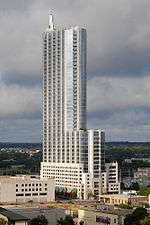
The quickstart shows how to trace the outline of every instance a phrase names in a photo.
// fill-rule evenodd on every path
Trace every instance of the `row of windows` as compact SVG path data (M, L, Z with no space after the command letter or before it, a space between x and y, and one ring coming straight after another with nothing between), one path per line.
M33 194L31 195L31 193L24 193L26 194L16 194L16 198L17 197L21 196L19 197L23 196L39 196L38 195L38 193L32 193ZM40 193L39 195L42 196L44 196L48 194L46 193Z
M30 188L28 189L21 189L22 192L27 191L42 191L42 188L37 189L39 188L33 189L35 188L31 189ZM21 191L18 189L16 189L16 192ZM45 191L47 191L47 188L45 188Z
M35 186L42 186L42 184L40 183L35 183L37 184L34 183L30 184L32 183L26 184L28 183L25 184L16 184L16 187L19 187L21 185L22 187L26 186L24 187L30 186L28 187ZM46 186L47 186L46 182L45 185Z
M70 167L72 168L65 168L65 166L62 170L60 167L61 166L52 166L54 167L50 166L52 167L48 166L49 167L45 166L44 165L44 169L49 169L53 170L53 168L55 172L55 169L59 169L63 172L66 172L64 171L69 172L75 172L79 171L80 168L80 173L82 173L81 169L82 171L82 168ZM70 169L71 169L71 170L70 171Z

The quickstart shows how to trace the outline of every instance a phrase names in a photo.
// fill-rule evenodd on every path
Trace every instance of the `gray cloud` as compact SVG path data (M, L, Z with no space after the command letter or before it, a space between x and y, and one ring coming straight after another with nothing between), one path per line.
M141 108L133 108L129 109L117 110L116 111L109 113L111 112L104 111L102 112L102 116L99 117L97 113L97 115L94 115L96 114L90 115L89 122L89 127L92 127L104 129L106 132L106 140L116 141L120 140L125 141L149 141L149 136L150 124L149 120L150 108L145 109Z
M130 122L131 110L139 107L140 109L136 115L135 127L139 126L137 130L141 128L142 133L141 138L148 137L148 129L145 124L136 125L141 118L141 114L149 118L145 107L149 108L149 99L150 95L149 86L149 82L150 66L149 62L150 48L149 42L150 36L150 17L149 13L150 3L148 0L98 0L79 0L75 1L71 0L42 0L44 1L36 0L0 0L0 23L1 27L0 38L0 76L1 80L0 87L0 116L5 122L5 136L8 136L7 140L26 140L33 141L40 137L40 131L41 127L39 120L41 103L42 55L42 33L47 26L49 9L55 16L55 20L56 26L80 25L86 27L88 31L88 61L89 95L89 110L91 115L96 115L95 119L90 115L89 126L94 126L96 120L96 124L100 124L107 129L109 137L115 137L119 139L123 137L137 139L131 130ZM16 131L16 138L10 130L12 126ZM35 131L36 134L31 139L29 134ZM22 122L22 129L25 133L19 134ZM3 128L0 131L0 137L3 137ZM24 124L30 124L30 128L28 131L28 126ZM126 124L126 131L122 128ZM126 118L123 112L126 111ZM115 111L118 116L114 116ZM32 117L35 116L35 121ZM112 128L112 121L114 123ZM31 123L33 127L31 130Z
M0 1L1 7L1 9L2 11L7 10L20 10L18 11L23 10L23 11L28 8L29 8L30 4L34 1L30 0L14 0L12 1L8 0L2 1L2 0Z
M9 118L11 119L6 119L0 120L0 142L28 142L41 142L42 138L42 121L43 120L34 118L32 119L21 119Z
M99 76L101 77L96 77L90 80L88 84L88 99L89 111L92 112L107 110L114 111L119 109L123 109L135 107L150 107L150 90L149 86L150 80L150 76L140 77L130 77L132 78L126 77L121 78L117 77L103 77Z
M53 0L49 1L45 0L23 1L17 0L12 3L9 1L1 1L3 6L0 12L1 30L0 39L1 41L0 46L1 50L0 54L1 60L0 65L0 69L3 74L3 77L9 79L6 74L16 74L16 79L19 79L20 74L26 74L26 80L33 76L37 79L40 75L41 69L41 63L42 47L41 34L47 26L48 17L47 19L48 11L51 10L55 15L56 24L61 25L73 25L78 24L87 27L88 31L88 52L89 64L88 68L90 75L100 75L104 73L108 75L126 75L134 76L141 75L149 70L149 62L148 58L150 52L149 41L150 35L149 28L150 22L149 11L150 3L146 0L141 1L119 0L109 1L99 0L89 1L81 0L75 1L69 0L55 1Z
M26 113L28 115L32 115L32 113L35 113L40 111L41 105L41 92L39 92L39 88L37 87L22 87L15 85L10 85L0 84L0 117L6 117L10 116L19 115L23 114L25 117Z

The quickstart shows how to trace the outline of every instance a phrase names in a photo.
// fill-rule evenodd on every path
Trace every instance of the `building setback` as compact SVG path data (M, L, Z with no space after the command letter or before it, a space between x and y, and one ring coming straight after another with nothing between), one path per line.
M87 40L86 30L77 26L73 27L58 29L54 28L53 18L51 14L49 17L49 26L43 34L43 160L41 164L41 178L55 177L56 182L56 186L66 188L69 190L76 188L78 197L86 199L91 191L93 195L98 196L102 191L102 181L101 177L102 173L105 169L105 156L104 151L105 139L105 135L104 131L100 130L87 129L87 96L86 92L87 80L86 74Z

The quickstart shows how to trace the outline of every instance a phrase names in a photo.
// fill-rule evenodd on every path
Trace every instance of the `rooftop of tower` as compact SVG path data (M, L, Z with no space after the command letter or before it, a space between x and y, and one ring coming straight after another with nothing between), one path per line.
M48 29L47 27L46 31L51 31L55 30L54 22L54 17L50 12L49 16L48 25ZM78 29L86 29L77 25L74 26L72 26L57 28L56 30L62 30L75 29L75 30Z

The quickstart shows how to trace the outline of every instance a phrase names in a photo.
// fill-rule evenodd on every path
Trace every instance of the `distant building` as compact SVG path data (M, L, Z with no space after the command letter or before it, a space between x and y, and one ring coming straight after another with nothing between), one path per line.
M120 186L119 175L118 164L117 162L113 162L111 163L106 163L105 166L105 172L102 173L102 193L113 194L119 194L120 192Z
M150 167L146 168L137 168L139 169L135 172L134 173L134 182L138 182L139 184L144 185L146 186L150 184Z
M16 204L28 202L32 201L35 202L45 202L54 201L55 199L55 181L52 179L42 180L35 176L28 176L22 175L24 176L17 176L13 177L9 176L0 176L0 203L16 203Z
M148 168L137 168L139 169L135 172L134 173L133 177L126 177L122 179L124 180L122 180L126 188L127 187L131 187L129 186L133 185L131 184L136 182L140 185L146 186L150 185L150 167L146 167Z
M3 219L8 222L14 225L28 225L30 220L29 218L14 212L10 210L4 208L0 208L0 219Z
M150 167L148 168L137 168L139 169L135 172L134 173L134 178L137 179L145 177L148 177L150 180Z
M148 203L148 197L146 196L135 195L119 194L114 194L110 195L100 195L100 199L99 197L100 202L102 202L109 205L109 204L111 205L115 205L126 204L131 203L132 206L136 206L137 207L142 206L147 203Z
M125 159L124 158L124 162L129 163L134 163L136 161L140 161L148 163L150 163L150 158L132 158L128 159L129 158Z
M135 190L131 190L127 191L123 191L122 194L130 196L134 196L137 195L137 191Z

